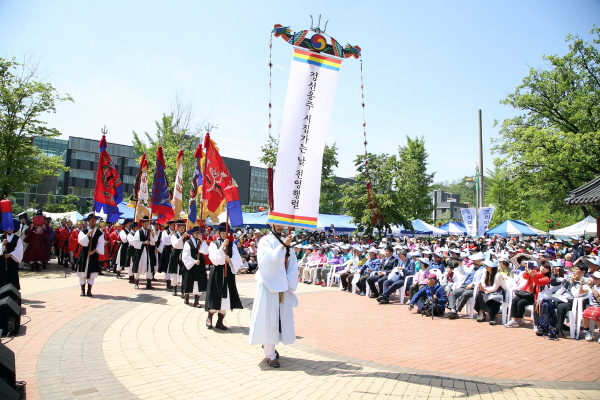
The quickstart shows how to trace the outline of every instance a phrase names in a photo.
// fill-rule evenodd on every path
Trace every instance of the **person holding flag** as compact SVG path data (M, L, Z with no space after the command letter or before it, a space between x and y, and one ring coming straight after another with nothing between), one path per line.
M194 296L194 307L199 307L199 301L201 293L207 290L207 279L204 255L209 253L209 249L207 244L199 235L200 231L199 227L194 227L186 233L191 236L184 245L182 256L182 260L187 270L184 281L182 283L182 293L185 293L185 300L187 305L189 302L189 295L191 292Z
M118 233L120 240L121 244L119 248L117 256L116 277L120 279L121 277L121 272L127 265L126 263L129 246L128 236L130 231L130 225L132 222L132 220L128 218L123 221L121 229Z
M123 198L123 183L116 168L107 151L106 133L106 129L102 129L103 134L99 146L99 154L98 165L96 175L96 183L94 193L94 212L101 212L103 209L106 216L106 221L110 223L116 223L122 213L118 210L118 204L122 202Z
M99 256L105 253L104 232L96 227L96 223L99 218L92 213L87 216L86 220L88 224L88 229L84 229L79 232L78 238L78 242L81 247L81 251L78 258L77 265L77 274L81 288L81 292L80 296L87 296L92 297L92 287L100 271L100 265ZM85 292L85 286L87 282L87 295Z
M19 265L23 257L23 243L20 238L14 233L15 229L15 224L13 220L12 205L10 201L6 199L0 201L1 223L1 227L3 232L2 243L0 246L0 275L0 287L11 283L20 291L19 273Z
M148 216L144 216L141 220L142 227L135 234L133 240L130 244L135 248L135 253L132 270L135 282L135 289L139 289L139 282L141 274L145 274L146 278L146 289L154 289L151 285L153 271L152 270L152 263L150 257L155 257L154 251L150 251L151 246L154 246L157 240L157 236L150 227L150 219Z
M169 258L168 269L168 273L171 280L171 284L173 291L173 296L177 296L177 287L182 281L182 277L184 265L182 259L182 253L186 238L186 222L182 220L176 221L177 231L171 233L170 242L172 247Z
M172 287L171 280L171 276L169 272L169 267L170 255L172 250L171 235L175 232L176 226L176 221L172 220L165 223L165 229L160 232L159 240L159 244L157 248L159 253L159 261L158 272L165 274L166 289L171 291Z
M209 258L213 265L211 266L206 295L205 310L209 313L206 322L207 329L213 329L212 319L214 314L218 311L218 319L214 328L222 330L229 329L223 324L227 309L233 310L235 308L242 309L243 307L237 289L235 279L235 275L242 265L242 261L237 248L232 241L229 240L227 224L223 222L219 227L219 238L211 243L209 247Z

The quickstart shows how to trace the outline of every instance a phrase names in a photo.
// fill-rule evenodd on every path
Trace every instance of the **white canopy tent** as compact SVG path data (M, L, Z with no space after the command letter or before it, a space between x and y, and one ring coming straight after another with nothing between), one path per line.
M562 238L566 238L574 235L579 236L589 237L597 235L597 219L591 216L587 216L586 218L579 222L573 225L563 228L555 230L551 230L549 233L554 236Z

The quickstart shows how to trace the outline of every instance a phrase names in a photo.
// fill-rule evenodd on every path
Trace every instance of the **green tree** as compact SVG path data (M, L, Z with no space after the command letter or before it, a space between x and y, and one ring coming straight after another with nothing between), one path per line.
M59 204L57 204L55 194L54 196L53 192L49 192L47 196L46 203L44 207L44 211L52 213L57 213L62 212Z
M60 132L56 129L47 127L45 122L40 119L42 114L50 112L56 112L56 103L64 101L73 101L69 95L61 96L51 84L41 82L37 75L37 66L28 63L20 64L16 62L14 58L10 60L0 58L0 198L19 192L25 191L30 184L38 184L43 177L58 175L61 171L66 170L60 157L47 155L33 144L33 137L50 138L60 136Z
M342 196L341 201L346 214L353 217L353 221L357 226L359 231L364 230L366 234L372 234L376 229L381 237L391 230L391 225L402 225L409 230L412 226L408 215L401 205L399 192L393 190L394 180L399 167L397 157L393 155L383 154L378 155L369 153L365 155L360 155L355 159L354 164L357 169L356 184L343 184L341 188ZM370 181L374 195L384 219L377 221L376 216L379 210L370 206L366 184L368 178Z
M319 206L319 212L326 214L339 214L342 209L342 204L339 200L341 196L340 187L335 183L333 169L339 165L337 158L338 150L336 143L334 143L330 146L325 143L322 162L322 169ZM272 165L275 168L279 141L276 137L270 137L267 141L261 148L263 154L259 161L266 166Z
M509 177L514 181L512 196L520 197L525 202L534 199L544 202L549 213L569 213L564 201L569 191L600 175L600 53L597 46L600 42L600 28L594 28L591 32L597 36L590 45L577 36L569 35L566 39L570 51L564 56L551 55L543 57L549 64L548 69L532 68L519 86L502 103L523 111L522 115L503 121L500 125L500 137L494 141L493 151L502 159L498 163ZM589 210L582 206L583 215L589 215Z
M146 142L142 140L138 134L134 131L133 145L136 153L140 156L145 152L148 160L148 185L149 193L151 196L156 162L156 154L159 144L162 145L165 162L165 176L172 193L174 188L174 184L176 173L176 161L179 150L184 150L184 166L183 177L184 187L189 187L189 183L196 165L196 160L194 154L198 144L201 140L200 133L200 129L195 129L191 127L189 119L181 115L181 111L176 110L168 114L163 114L161 120L155 122L157 129L154 136L144 131ZM189 190L183 190L183 207L186 211L189 197Z
M425 142L423 137L412 139L407 136L407 142L406 146L399 146L398 151L398 167L395 172L394 181L394 188L398 193L401 208L406 212L405 217L412 219L419 219L431 221L432 204L431 199L428 195L431 189L433 182L434 173L427 173L427 160L428 154L425 148Z

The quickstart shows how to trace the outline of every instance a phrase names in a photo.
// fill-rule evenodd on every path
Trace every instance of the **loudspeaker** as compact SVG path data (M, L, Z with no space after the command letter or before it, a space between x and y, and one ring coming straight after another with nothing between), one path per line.
M0 300L0 329L3 330L3 334L6 335L11 332L16 335L20 329L21 317L21 307L10 297L5 297Z
M7 400L19 400L21 399L21 395L14 389L10 387L7 383L2 380L0 380L0 399Z
M15 357L14 352L4 345L0 343L0 380L6 383L9 387L14 389L16 384L15 361Z
M21 295L18 289L12 284L8 284L3 286L0 288L0 299L6 297L11 297L20 307L21 305Z

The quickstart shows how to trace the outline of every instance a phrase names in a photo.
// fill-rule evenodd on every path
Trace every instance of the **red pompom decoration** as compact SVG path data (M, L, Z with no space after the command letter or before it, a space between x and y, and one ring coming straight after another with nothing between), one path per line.
M264 211L264 207L262 206L260 206L259 209L259 211Z

